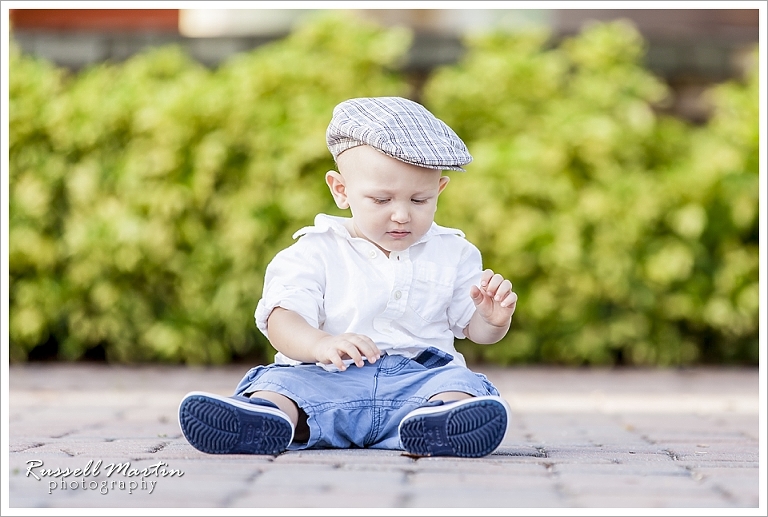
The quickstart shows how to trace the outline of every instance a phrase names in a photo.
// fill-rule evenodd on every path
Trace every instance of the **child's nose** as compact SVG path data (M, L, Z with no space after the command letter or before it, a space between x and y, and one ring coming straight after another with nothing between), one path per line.
M409 211L407 207L400 205L394 207L392 215L392 221L399 223L406 223L410 221L410 215Z

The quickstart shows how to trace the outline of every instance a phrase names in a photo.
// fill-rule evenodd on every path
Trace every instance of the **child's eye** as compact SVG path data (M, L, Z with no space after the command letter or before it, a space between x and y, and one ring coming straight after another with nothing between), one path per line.
M428 199L412 199L412 202L415 204L423 204L427 203Z
M372 198L374 203L379 204L383 204L387 202L388 202L389 199L385 198Z

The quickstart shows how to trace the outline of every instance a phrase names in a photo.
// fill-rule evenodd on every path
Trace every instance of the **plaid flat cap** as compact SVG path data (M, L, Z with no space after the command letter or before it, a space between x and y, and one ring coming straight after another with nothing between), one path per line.
M394 158L407 163L431 169L465 171L462 166L471 162L472 158L465 144L450 127L436 117L419 103L400 97L351 98L334 107L332 119L326 131L327 146L335 160L344 151L353 147L366 144Z

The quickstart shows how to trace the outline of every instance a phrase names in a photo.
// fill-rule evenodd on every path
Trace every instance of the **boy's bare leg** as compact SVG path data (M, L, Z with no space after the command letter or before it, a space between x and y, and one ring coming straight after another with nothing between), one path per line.
M449 401L464 400L462 399L472 398L472 396L464 392L443 392L435 395L430 398L429 401L440 400L447 402Z
M309 437L309 429L307 423L307 417L305 413L299 409L295 402L289 398L281 394L270 391L257 391L249 395L255 397L267 400L277 405L280 410L287 414L293 425L295 430L294 435L294 440L300 442L306 442Z
M267 400L277 405L280 410L287 414L295 428L298 421L298 407L291 399L279 393L268 391L257 391L250 394L249 397L254 397Z

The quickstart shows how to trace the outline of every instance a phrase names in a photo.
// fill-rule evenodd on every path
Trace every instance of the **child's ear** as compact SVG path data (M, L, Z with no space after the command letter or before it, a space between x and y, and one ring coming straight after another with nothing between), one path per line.
M439 182L438 194L440 194L445 188L450 180L450 177L446 176L441 176Z
M338 208L343 209L349 208L349 204L347 200L346 187L343 176L335 171L331 170L326 173L325 179Z

